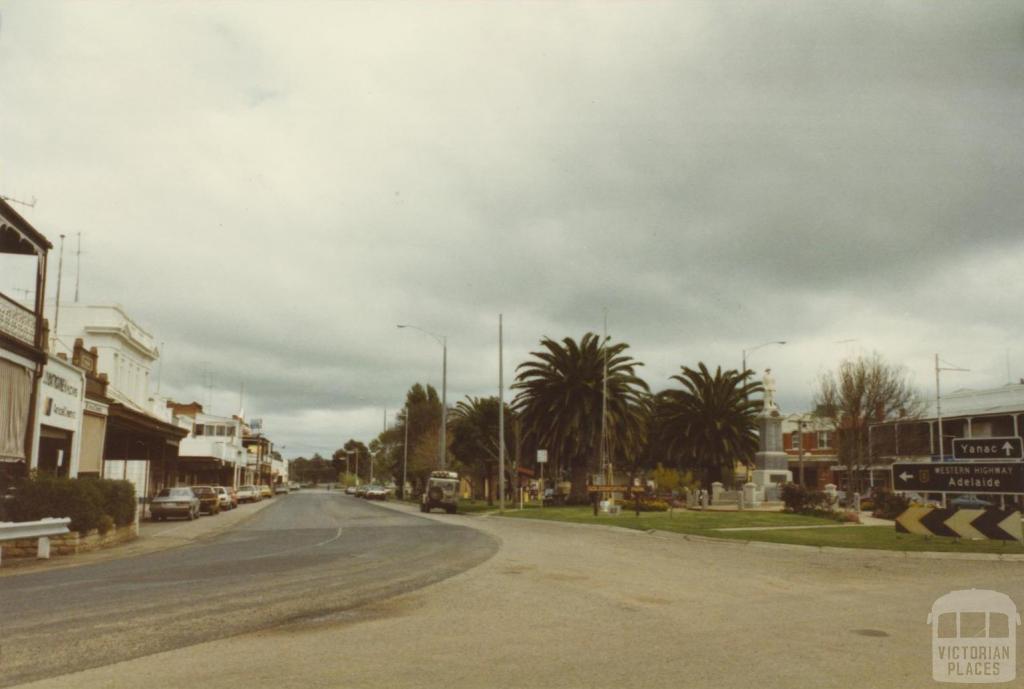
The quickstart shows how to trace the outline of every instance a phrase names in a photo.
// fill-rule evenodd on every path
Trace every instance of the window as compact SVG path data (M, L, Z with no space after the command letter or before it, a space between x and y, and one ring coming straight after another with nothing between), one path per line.
M817 434L817 448L832 448L831 439L832 433L828 431L818 431Z
M986 638L986 612L960 612L960 638Z
M204 435L204 425L196 423L194 426L194 434L197 438Z
M223 425L217 425L215 435L222 437L227 435L226 431L226 427Z
M955 612L941 613L938 618L937 633L937 638L957 638L956 619L957 614Z
M799 449L801 445L801 432L792 432L791 435L791 449Z
M1010 634L1009 616L1003 613L989 612L989 638L1009 638Z

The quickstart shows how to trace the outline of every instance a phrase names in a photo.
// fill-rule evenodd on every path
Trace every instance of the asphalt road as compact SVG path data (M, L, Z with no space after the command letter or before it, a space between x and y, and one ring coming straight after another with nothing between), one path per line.
M423 587L465 570L491 557L497 551L497 539L473 529L405 514L336 493L304 492L285 496L230 531L202 541L156 553L76 567L0 578L0 686L11 686L33 680L58 677L74 672L289 623L329 620L359 606Z

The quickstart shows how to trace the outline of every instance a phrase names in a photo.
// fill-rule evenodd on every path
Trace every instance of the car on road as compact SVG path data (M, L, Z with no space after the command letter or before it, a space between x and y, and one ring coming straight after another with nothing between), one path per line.
M226 510L231 510L236 508L238 504L237 494L233 488L222 486L214 486L214 489L218 494L220 502L220 508Z
M435 508L443 508L449 514L454 514L457 510L459 480L457 472L451 471L439 470L431 472L431 474L421 500L420 511L426 513Z
M192 489L198 498L200 503L200 512L215 515L220 512L220 498L214 487L207 485L192 486Z
M386 500L388 496L388 489L380 485L372 484L366 487L365 498L371 500Z
M249 484L240 486L237 490L238 502L257 502L261 500L261 495L258 487L254 485Z
M150 503L149 509L153 520L162 521L170 517L180 517L191 520L199 517L201 508L199 499L190 487L180 487L162 488Z
M365 498L367 489L369 484L364 484L362 485L356 486L354 494L356 497L360 497Z
M353 485L354 486L349 486L345 488L345 494L350 495L355 495L357 490L357 487Z
M274 494L269 485L263 484L259 485L260 494L261 498L273 498Z
M289 482L288 486L290 492L295 492L300 490L300 485L296 482Z
M949 506L964 509L981 509L994 506L994 502L980 498L976 495L972 494L966 494L955 497L949 500Z
M274 485L273 491L275 495L278 494L286 494L289 492L289 488L287 484L283 483L278 483Z

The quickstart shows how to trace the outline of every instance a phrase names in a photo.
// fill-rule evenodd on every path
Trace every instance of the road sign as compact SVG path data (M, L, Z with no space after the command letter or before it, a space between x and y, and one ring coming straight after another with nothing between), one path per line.
M931 535L971 539L1022 540L1021 515L1020 510L1001 510L997 508L973 509L944 509L912 506L898 516L895 523L896 532L924 535Z
M1024 462L946 462L944 463L893 463L892 468L893 490L898 491L905 491L931 493L967 493L1020 494L1024 493Z
M977 438L953 438L953 455L954 459L975 460L1018 460L1024 458L1024 444L1020 437L1013 436L1009 437Z
M546 449L538 449L537 452L537 460L536 458L537 463L542 464L547 463L548 459L548 454Z

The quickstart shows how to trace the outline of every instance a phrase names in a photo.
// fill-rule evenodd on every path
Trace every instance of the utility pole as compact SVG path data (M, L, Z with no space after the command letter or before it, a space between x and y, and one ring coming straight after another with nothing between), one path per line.
M76 280L74 302L76 305L79 301L80 273L81 243L81 232L77 232L76 270Z
M403 447L403 468L402 477L401 496L404 500L406 496L407 471L408 449L409 425L410 421L410 409L407 401L406 408L405 431L405 439Z
M608 335L607 330L607 306L604 310L603 338L602 342L603 362L602 389L602 398L599 451L601 470L605 475L606 484L610 486L613 482L611 467L607 454L606 442L607 392L608 359L607 354ZM610 491L607 496L610 504L612 500L612 495Z
M499 417L498 421L499 431L499 513L504 513L505 497L505 453L504 430L504 397L503 374L503 327L502 314L499 314L499 331L498 335L499 365L499 407L498 411Z
M940 371L954 371L967 372L969 369L954 366L940 367L940 362L939 355L936 353L934 357L935 361L936 397L936 407L938 438L938 449L939 461L942 461L944 457L944 442L943 425L941 409L940 380Z
M51 351L56 353L56 344L58 337L58 332L62 279L62 272L65 234L60 234L60 249L58 269L58 280L55 306L54 325L53 332L51 336Z

